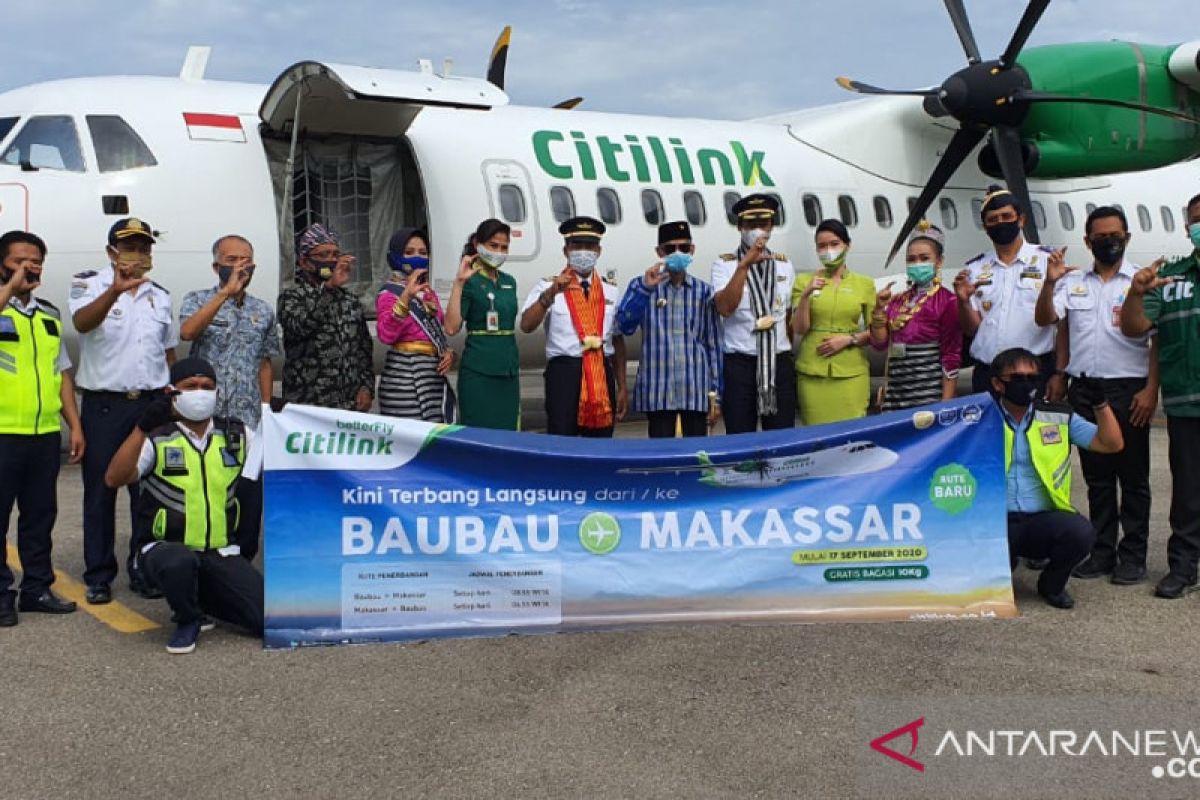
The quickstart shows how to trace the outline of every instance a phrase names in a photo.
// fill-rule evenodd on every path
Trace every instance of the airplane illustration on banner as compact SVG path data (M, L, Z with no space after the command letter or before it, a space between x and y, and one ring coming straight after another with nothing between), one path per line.
M887 468L898 462L899 454L869 441L851 441L839 446L826 448L808 453L772 458L755 458L735 462L715 463L704 450L697 453L698 464L644 468L625 468L619 472L631 474L680 474L686 472L701 472L699 482L712 486L728 488L767 488L794 481L821 478L842 477L876 472Z

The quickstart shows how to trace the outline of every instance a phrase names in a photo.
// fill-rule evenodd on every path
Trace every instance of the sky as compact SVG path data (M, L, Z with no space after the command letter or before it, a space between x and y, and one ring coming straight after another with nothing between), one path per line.
M57 0L43 3L11 2L4 12L6 46L0 49L0 91L36 82L69 77L117 74L177 75L189 44L212 46L207 78L269 84L280 71L299 60L315 60L414 70L418 58L432 59L440 72L443 58L453 58L455 74L483 77L494 39L506 23L514 27L505 88L516 105L549 105L581 94L590 110L680 116L743 119L852 99L833 83L838 74L896 89L936 85L966 62L940 0L758 0L743 5L725 0L627 2L623 0L414 0L318 2L298 0L131 0L117 5L86 0ZM1119 39L1157 45L1200 38L1200 21L1194 13L1195 0L1053 0L1029 45ZM967 0L966 5L983 57L995 58L1003 49L1026 4L1014 0Z

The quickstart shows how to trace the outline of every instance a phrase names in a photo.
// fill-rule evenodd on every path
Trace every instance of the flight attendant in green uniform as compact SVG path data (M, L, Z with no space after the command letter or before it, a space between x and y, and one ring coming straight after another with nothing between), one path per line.
M459 370L458 391L461 425L518 431L520 423L519 357L515 336L515 325L518 307L516 278L498 269L506 261L510 240L511 228L500 220L490 219L483 222L468 240L446 311L445 328L447 334L454 336L465 324L467 339Z

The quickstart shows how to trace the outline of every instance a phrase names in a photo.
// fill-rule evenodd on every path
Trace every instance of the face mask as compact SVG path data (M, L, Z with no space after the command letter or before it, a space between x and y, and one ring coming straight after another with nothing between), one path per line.
M691 264L693 259L690 254L679 252L675 252L668 255L664 258L664 263L668 271L674 273L678 273L685 272Z
M1194 246L1198 250L1200 250L1200 222L1189 225L1188 229L1189 237Z
M990 239L996 244L1002 246L1012 243L1020 235L1021 229L1019 221L999 223L985 227L985 232Z
M392 264L398 271L406 274L410 274L416 270L428 270L430 261L428 257L418 256L413 256L404 256L396 259Z
M822 264L830 271L836 270L844 264L846 256L846 250L843 248L831 248L819 251L818 256Z
M220 285L225 285L233 275L237 268L234 267L218 265L217 268L218 279ZM252 278L253 272L253 267L251 267L247 270Z
M1039 391L1039 382L1037 378L1022 376L1015 376L1003 382L1004 386L1003 397L1014 405L1025 407L1032 403Z
M212 417L215 409L217 398L217 390L190 390L183 391L174 398L174 406L177 412L185 419L198 422L206 420Z
M484 264L494 269L497 269L504 264L507 258L507 254L491 251L481 247L477 247L477 256Z
M309 262L315 267L315 271L322 280L326 280L332 276L333 272L337 265L337 260L320 261L309 258Z
M761 237L769 240L769 234L765 229L757 229L743 230L741 233L742 242L746 248L752 247Z
M124 271L128 271L133 273L135 277L139 278L152 269L152 256L148 254L123 252L119 252L116 261L116 266Z
M598 255L595 252L583 250L575 250L568 253L568 262L572 269L579 275L587 275L592 272L598 259Z
M917 286L923 286L928 284L934 279L936 270L934 264L927 262L910 264L906 268L906 273L909 281Z
M1106 237L1091 243L1091 250L1094 257L1099 263L1106 265L1113 265L1119 262L1122 258L1126 248L1126 242L1122 239L1117 239Z

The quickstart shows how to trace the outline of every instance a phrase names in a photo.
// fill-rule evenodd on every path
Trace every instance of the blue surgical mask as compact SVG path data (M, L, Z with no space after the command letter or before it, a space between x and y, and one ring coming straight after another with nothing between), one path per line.
M934 264L929 262L918 262L906 266L906 273L909 281L917 286L923 286L928 284L934 279L936 270Z
M1198 250L1200 250L1200 222L1189 225L1188 229L1189 237L1194 246Z
M692 262L692 257L689 253L674 252L664 257L664 263L668 271L674 273L684 272L688 269Z

